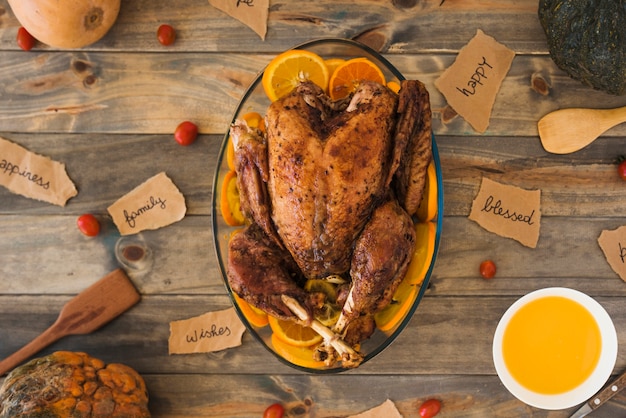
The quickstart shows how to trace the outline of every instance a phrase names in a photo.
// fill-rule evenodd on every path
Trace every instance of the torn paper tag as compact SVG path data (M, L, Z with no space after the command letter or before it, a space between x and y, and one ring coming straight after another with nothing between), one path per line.
M488 126L493 105L501 84L509 70L514 57L515 53L491 37L486 35L479 29L473 39L461 49L455 61L435 82L435 86L440 90L447 100L448 104L472 126L475 130L481 133L485 132Z
M501 236L515 239L527 247L535 248L539 237L541 216L540 207L540 190L531 191L512 186L501 184L483 177L479 192L473 202L469 218L477 223L487 230Z
M387 399L384 403L380 405L362 413L355 415L350 416L347 418L378 418L382 417L389 418L402 418L402 416L397 409L395 405L391 400Z
M611 231L607 230L602 231L598 239L598 242L611 268L619 275L622 280L626 281L626 226L623 226Z
M209 4L235 18L249 27L253 30L264 40L267 30L267 23L269 11L269 0L208 0Z
M229 308L224 310L206 313L196 317L178 321L174 321L170 323L169 354L183 354L212 352L234 347L241 345L242 336L245 331L245 327L239 318L234 308Z
M30 198L65 207L66 201L78 194L77 190L74 184L67 174L63 163L54 161L47 157L35 154L20 146L0 136L0 184L12 192Z
M173 182L165 173L161 172L148 180L118 200L107 209L118 229L121 235L130 235L144 230L155 229L174 223L182 219L186 212L185 199Z

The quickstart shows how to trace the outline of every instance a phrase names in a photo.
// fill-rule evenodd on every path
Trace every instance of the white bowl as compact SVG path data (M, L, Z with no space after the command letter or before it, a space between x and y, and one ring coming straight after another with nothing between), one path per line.
M612 320L602 306L592 298L585 294L572 289L555 287L538 290L530 293L517 300L505 313L497 326L493 343L493 354L494 364L498 375L505 387L517 398L527 404L538 408L550 410L565 409L579 404L590 398L602 388L613 371L617 356L617 336ZM571 301L577 302L590 313L599 329L601 345L599 358L587 378L575 387L562 392L541 391L532 389L521 384L512 374L505 361L503 350L503 340L507 329L512 319L520 310L531 302L551 296L563 297ZM549 340L558 338L549 332L544 335L538 335L532 344L540 344L540 341L549 341L554 344L559 342ZM541 320L542 325L547 321L557 321L561 318L565 318L565 314L554 312L552 317ZM524 360L530 369L533 364L533 357ZM572 364L572 367L580 366L580 364Z

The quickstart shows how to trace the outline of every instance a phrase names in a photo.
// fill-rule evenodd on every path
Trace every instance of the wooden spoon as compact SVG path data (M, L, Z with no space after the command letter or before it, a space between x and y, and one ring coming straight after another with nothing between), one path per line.
M105 276L70 300L62 309L55 323L28 344L0 362L0 376L7 372L42 349L64 336L89 333L99 328L121 314L139 301L141 297L128 277L120 268Z
M548 114L539 120L538 125L539 134L543 146L546 151L557 154L565 154L577 151L585 147L610 128L626 121L626 107L611 109L595 109L573 108L557 110Z

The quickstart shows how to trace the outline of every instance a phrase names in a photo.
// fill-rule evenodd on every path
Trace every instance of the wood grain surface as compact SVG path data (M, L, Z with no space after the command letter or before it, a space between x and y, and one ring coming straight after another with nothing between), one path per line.
M616 158L625 154L626 124L616 126L579 152L563 155L548 154L541 146L536 121L552 110L569 107L613 108L626 105L626 98L595 91L570 78L552 62L537 15L537 1L405 0L271 1L267 36L264 42L250 29L201 0L166 2L159 0L123 1L118 21L100 42L78 50L60 50L40 44L30 52L21 51L14 40L19 26L6 0L0 0L0 136L65 164L80 193L63 208L17 196L0 187L0 358L5 358L51 325L65 302L119 265L114 249L120 237L106 210L110 204L151 176L165 170L186 198L187 214L183 220L165 228L140 234L152 252L153 264L147 273L127 272L142 296L141 303L91 335L65 337L40 353L58 350L84 351L107 362L121 362L136 368L146 379L154 417L260 417L268 404L283 402L291 417L347 417L392 399L404 417L417 417L420 403L433 396L444 402L440 417L568 417L573 410L545 411L524 404L511 395L497 378L491 355L492 337L500 317L517 298L533 290L553 286L573 287L595 297L614 319L620 345L614 375L626 370L626 284L611 270L596 240L602 231L616 229L626 223L626 183L616 175ZM429 287L410 323L390 347L358 369L336 375L313 375L300 372L280 362L247 332L240 347L209 354L168 355L169 322L232 306L216 260L212 230L212 184L220 149L237 103L260 71L278 53L314 38L340 37L358 40L380 52L407 77L424 81L431 95L433 127L441 162L444 190L444 219L439 252ZM434 83L479 28L517 53L498 94L487 132L479 134L447 105ZM541 234L535 250L488 232L467 218L483 177L528 189L541 189ZM171 136L181 120L197 121L201 135L191 147L180 147ZM80 235L75 226L77 215L91 211L103 222L102 234L94 240ZM626 417L626 394L619 394L589 417ZM158 44L155 31L162 22L177 28L178 40L170 48ZM493 280L480 279L477 266L487 257L496 261L498 272Z

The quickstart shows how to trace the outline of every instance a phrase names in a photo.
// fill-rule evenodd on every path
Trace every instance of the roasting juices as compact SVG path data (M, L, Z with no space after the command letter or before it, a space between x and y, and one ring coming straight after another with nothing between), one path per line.
M521 385L533 392L548 395L561 394L576 388L589 378L599 362L602 346L600 328L591 313L580 303L561 296L546 296L534 300L521 307L512 317L503 335L502 350L504 362L512 377Z

